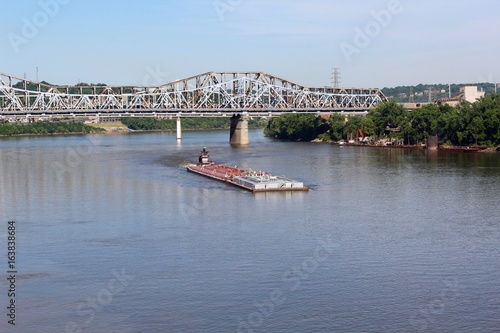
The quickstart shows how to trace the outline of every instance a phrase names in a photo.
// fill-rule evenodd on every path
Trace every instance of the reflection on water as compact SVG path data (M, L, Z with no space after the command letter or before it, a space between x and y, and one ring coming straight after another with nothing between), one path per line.
M466 154L359 147L342 147L325 144L277 142L263 137L260 130L252 130L248 148L230 147L226 131L185 132L181 143L175 140L175 134L162 133L107 136L66 136L42 138L0 138L0 216L2 221L1 242L6 241L6 220L17 220L19 271L18 328L22 332L64 332L73 324L84 332L224 332L235 331L290 332L424 332L496 332L500 326L496 318L500 296L498 260L500 252L499 233L500 155L483 153ZM187 172L184 165L195 161L202 146L207 146L214 161L291 177L313 187L309 192L255 194ZM117 272L131 277L119 292L109 286ZM11 329L5 320L0 320L0 331ZM6 257L1 256L0 267L6 267ZM5 268L0 276L4 280Z

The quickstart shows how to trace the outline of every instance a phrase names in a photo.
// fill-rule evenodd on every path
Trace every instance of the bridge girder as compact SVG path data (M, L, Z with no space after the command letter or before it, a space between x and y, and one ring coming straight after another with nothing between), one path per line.
M131 113L157 112L168 113L191 112L235 113L246 112L268 113L272 114L290 111L319 111L324 112L347 111L365 111L387 100L380 89L316 87L308 87L262 72L209 72L153 87L139 86L58 86L32 81L6 74L0 72L0 115L19 115L46 112L70 112L90 114L103 112L124 111Z

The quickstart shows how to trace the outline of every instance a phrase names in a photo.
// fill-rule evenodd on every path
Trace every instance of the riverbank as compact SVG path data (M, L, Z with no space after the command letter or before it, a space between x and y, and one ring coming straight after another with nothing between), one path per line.
M81 122L70 122L59 121L55 122L40 122L24 124L16 123L4 123L0 124L0 136L39 136L50 135L73 134L90 134L99 133L105 131L104 129L96 126L90 126Z
M500 102L500 94L487 96L472 104L468 103L460 104L456 108L446 105L427 105L409 112L402 106L392 101L379 104L376 108L372 108L365 114L347 116L341 113L335 113L328 116L319 117L312 114L284 114L269 120L264 133L270 137L292 141L310 141L315 139L339 141L348 139L356 141L361 140L367 144L376 145L383 140L382 145L399 143L418 144L426 141L430 134L436 138L434 142L445 142L451 145L464 146L483 145L495 147L500 146L500 139L498 135Z
M96 128L99 128L104 130L104 132L109 133L117 133L130 132L131 130L125 125L121 122L119 121L115 121L117 122L96 123L90 123L86 125Z
M470 152L480 152L493 153L500 152L500 146L496 147L478 146L439 146L436 150L447 152L461 152L465 153ZM355 143L345 143L339 142L329 141L326 143L334 144L342 146L361 147L381 148L388 149L417 149L422 150L428 148L424 145L383 145ZM326 142L319 140L314 140L311 142Z
M63 135L67 135L104 134L148 133L167 132L175 132L176 128L157 128L159 127L146 128L136 127L130 128L125 124L120 121L113 121L115 122L93 123L69 122L54 122L48 123L40 122L27 124L11 123L0 124L0 137L25 136L40 136ZM186 124L189 125L182 128L183 132L207 130L229 130L229 126L223 127L214 126L212 127L193 127L192 124ZM263 128L258 122L254 122L249 128Z

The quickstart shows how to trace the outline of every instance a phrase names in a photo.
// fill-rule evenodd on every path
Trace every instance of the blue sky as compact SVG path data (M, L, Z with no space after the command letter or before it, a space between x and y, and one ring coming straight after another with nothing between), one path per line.
M102 82L111 85L156 85L210 71L263 71L302 84L314 86L332 85L332 69L337 66L341 72L341 87L387 87L425 83L500 82L500 43L498 38L500 2L491 0L349 0L143 0L139 1L91 0L0 0L2 27L0 34L0 72L35 79L37 66L40 79L57 84L74 84L80 82Z

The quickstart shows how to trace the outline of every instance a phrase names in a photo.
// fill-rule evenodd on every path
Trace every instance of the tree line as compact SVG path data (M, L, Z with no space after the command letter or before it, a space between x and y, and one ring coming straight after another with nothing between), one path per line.
M157 131L161 131L176 130L176 119L158 119L151 117L124 117L120 119L122 123L132 130ZM228 118L222 117L198 117L190 118L186 117L181 119L182 128L185 129L199 130L204 129L228 129L230 126L230 122ZM249 120L249 127L264 127L265 123L259 118Z
M55 134L78 133L94 133L104 131L104 129L86 125L80 122L66 121L65 120L48 122L40 121L32 123L0 123L0 135L40 135ZM176 129L176 119L158 119L150 117L123 117L120 121L131 130L154 131L168 131ZM218 117L207 117L187 118L182 118L182 128L194 130L215 129L227 129L231 126L228 118ZM249 128L261 128L266 125L266 121L261 118L258 118L249 120Z
M437 135L440 144L465 146L476 145L484 145L493 146L500 145L500 94L490 94L474 103L463 102L455 107L447 105L438 106L433 104L426 105L412 111L408 111L401 105L393 101L383 103L368 112L365 117L353 116L346 117L340 113L333 114L327 119L311 115L287 114L270 120L265 129L265 134L274 138L296 141L308 141L318 138L325 141L347 139L350 133L356 134L359 128L365 136L391 139L408 145L422 143L429 135Z
M45 122L38 122L25 124L17 123L0 123L0 135L8 136L9 135L39 135L58 134L81 133L85 134L101 132L103 129L86 125L80 122L67 122L63 121Z
M479 91L484 91L487 95L495 93L495 83L472 83L450 84L420 84L413 86L399 86L390 88L386 86L380 90L389 98L401 103L409 102L410 92L413 92L413 96L414 102L419 103L427 102L429 99L429 90L433 91L431 95L433 101L440 98L446 98L450 92L452 96L459 93L461 88L465 86L477 86Z

